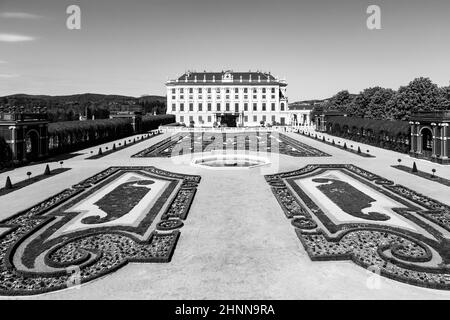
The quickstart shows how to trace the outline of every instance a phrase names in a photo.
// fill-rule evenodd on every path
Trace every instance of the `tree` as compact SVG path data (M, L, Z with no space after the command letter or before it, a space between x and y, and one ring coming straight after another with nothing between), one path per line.
M392 98L395 94L395 90L383 88L378 88L378 90L373 93L365 111L364 117L374 119L388 119L389 117L387 116L388 112L387 104Z
M418 171L416 164L416 162L413 163L412 171L413 173L417 173Z
M389 116L395 119L404 120L412 113L419 111L429 111L442 110L444 106L442 104L443 95L441 89L428 78L417 78L412 81L406 86L402 86L389 102L388 105L390 112Z
M6 180L5 187L3 187L7 190L12 189L13 187L13 185L12 184L9 176L8 175Z
M352 99L350 94L347 90L343 90L339 92L334 96L326 103L324 105L324 109L327 110L336 110L346 112L348 105L351 103Z
M45 168L44 175L50 175L51 173L48 163Z

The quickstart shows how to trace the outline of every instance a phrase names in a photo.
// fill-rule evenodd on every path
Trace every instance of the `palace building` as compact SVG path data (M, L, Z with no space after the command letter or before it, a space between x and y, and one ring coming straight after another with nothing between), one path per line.
M263 122L267 124L277 124L282 125L291 123L292 116L288 108L288 99L286 94L287 84L285 80L275 77L269 73L259 72L235 72L231 71L209 72L187 72L174 80L166 81L167 95L167 113L176 115L176 122L197 126L213 126L214 124L231 127L242 126L258 126Z

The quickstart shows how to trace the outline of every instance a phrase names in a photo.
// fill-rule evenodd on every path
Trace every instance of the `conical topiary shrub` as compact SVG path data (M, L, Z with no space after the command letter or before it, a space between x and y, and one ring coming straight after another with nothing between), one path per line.
M345 142L343 148L343 149L347 149L347 146Z
M13 186L9 176L8 175L6 181L5 186L4 188L8 190L13 188Z
M413 164L412 171L413 173L417 173L418 172L417 167L415 161Z
M51 172L48 164L47 163L44 173L44 175L51 175Z
M359 146L358 147L357 153L360 154L361 152L361 150Z
M335 142L333 138L332 143L332 145L335 145Z
M125 147L127 142L126 141L126 139L123 144Z
M102 150L103 149L99 148L98 155L102 155Z
M116 149L116 147L115 142L112 147L112 150L115 151Z

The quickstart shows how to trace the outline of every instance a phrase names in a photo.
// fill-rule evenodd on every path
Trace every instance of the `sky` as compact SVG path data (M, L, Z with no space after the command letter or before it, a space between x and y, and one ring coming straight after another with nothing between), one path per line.
M450 79L450 1L446 0L245 0L62 0L0 0L0 96L19 93L33 94L60 95L86 93L118 94L134 96L149 95L165 95L165 81L181 76L186 70L205 71L233 70L238 71L268 71L287 80L289 101L327 98L344 89L356 94L367 87L379 86L397 89L417 77L428 77L440 86L448 86ZM369 16L366 11L369 5L378 5L381 10L381 30L369 30L365 22ZM69 5L78 5L81 10L81 30L69 30L65 24L70 15L65 12Z

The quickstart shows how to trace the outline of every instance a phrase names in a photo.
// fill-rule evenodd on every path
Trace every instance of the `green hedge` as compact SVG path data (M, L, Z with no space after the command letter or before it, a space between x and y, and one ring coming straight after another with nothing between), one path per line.
M406 121L399 121L379 120L351 117L338 116L327 119L326 125L327 133L355 141L403 153L408 153L410 148L410 124Z
M165 125L175 123L176 117L175 119L175 115L157 115L155 116L144 116L142 119L142 130L145 132L152 130L159 129L157 128L161 125Z

